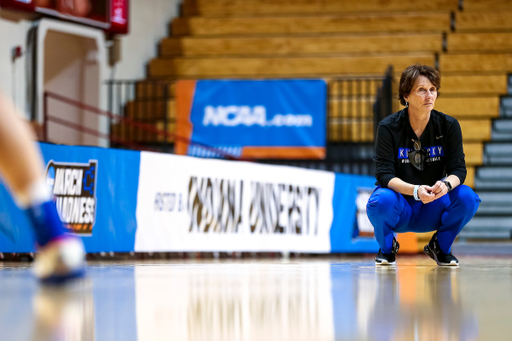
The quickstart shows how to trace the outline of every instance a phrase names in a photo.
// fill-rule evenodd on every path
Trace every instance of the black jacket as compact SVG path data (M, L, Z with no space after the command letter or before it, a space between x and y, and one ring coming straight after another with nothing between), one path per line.
M456 119L435 110L431 111L429 122L420 138L422 148L427 149L428 153L423 171L416 169L409 161L408 152L414 150L414 142L417 138L409 122L408 108L406 108L385 118L379 124L376 139L374 160L376 164L376 174L377 184L387 189L389 181L396 176L405 182L417 185L433 185L439 180L448 175L456 175L462 184L465 180L467 172L465 164L465 156L463 150L461 127Z

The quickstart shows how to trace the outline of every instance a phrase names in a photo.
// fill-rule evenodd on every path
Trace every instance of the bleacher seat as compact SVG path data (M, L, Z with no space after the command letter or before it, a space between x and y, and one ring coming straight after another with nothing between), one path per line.
M478 33L475 32L471 33L452 33L447 36L447 50L452 53L455 52L512 52L512 32L496 32Z
M463 10L466 12L477 12L498 11L512 11L512 3L508 0L463 0Z
M439 58L439 67L442 74L464 74L468 75L483 74L505 74L512 71L512 53L462 53L460 54L442 54Z
M301 55L318 55L351 54L359 53L376 54L389 52L396 53L423 52L442 52L442 34L416 34L398 35L346 35L311 37L304 36L280 37L200 38L196 37L178 38L167 38L162 41L160 52L161 57L185 56L185 57L232 56L286 55L290 56Z
M198 16L211 17L248 16L304 14L323 14L342 13L365 12L375 13L376 12L413 12L436 11L454 11L458 9L458 0L431 0L426 2L393 0L381 1L383 0L361 0L357 1L349 0L318 0L314 1L308 0L244 0L240 1L224 0L185 0L182 5L182 12L185 17L192 16Z
M508 78L506 74L492 75L444 75L443 73L441 80L441 90L440 88L441 98L445 95L473 95L477 96L492 95L502 95L507 94L508 82Z
M216 77L255 78L298 77L333 77L339 75L382 75L389 65L393 65L395 70L402 70L414 63L434 65L434 54L386 55L370 56L363 54L356 55L333 57L307 57L299 58L287 57L277 58L273 57L267 58L200 58L190 59L182 58L166 59L162 58L151 60L149 67L149 73L151 77L161 78L165 77L182 78L207 78Z
M499 117L500 98L496 96L486 97L457 97L453 98L441 95L436 101L435 109L443 112L458 119L469 118L478 118L487 119Z
M512 31L512 23L510 20L512 13L512 8L508 11L486 12L462 12L456 13L456 32L487 32Z
M181 17L173 20L170 30L174 37L187 36L253 36L272 35L276 36L305 35L318 35L348 33L390 33L397 32L406 33L423 32L438 33L450 30L451 20L449 12L433 13L420 12L414 13L363 14L348 14L344 15L329 13L329 15L313 16L257 17L222 17L218 18L196 17Z

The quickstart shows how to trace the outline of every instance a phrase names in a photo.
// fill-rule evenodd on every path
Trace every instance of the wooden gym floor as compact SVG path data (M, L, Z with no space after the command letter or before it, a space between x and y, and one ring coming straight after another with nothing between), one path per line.
M509 340L512 333L512 257L461 256L459 268L440 268L425 256L399 256L396 268L375 268L372 255L347 257L271 259L149 261L134 261L88 262L86 278L64 288L42 287L31 275L30 263L16 263L0 262L0 340L153 340L374 340Z

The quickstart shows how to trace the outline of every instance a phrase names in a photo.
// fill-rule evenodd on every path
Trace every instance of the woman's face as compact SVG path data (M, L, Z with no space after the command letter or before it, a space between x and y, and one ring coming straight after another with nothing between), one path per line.
M430 81L427 77L420 75L416 80L410 92L407 96L404 96L404 98L409 104L409 111L418 112L430 112L434 107L435 101L437 97L437 89Z

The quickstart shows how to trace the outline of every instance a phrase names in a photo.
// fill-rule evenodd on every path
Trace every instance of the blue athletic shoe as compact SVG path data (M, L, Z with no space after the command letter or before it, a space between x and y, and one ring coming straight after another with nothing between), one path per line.
M39 249L35 260L33 269L35 274L42 282L47 283L60 284L77 277L83 277L84 273L85 253L82 241L76 237L67 235L56 238L43 247Z
M29 207L26 211L34 229L38 246L38 252L34 264L34 272L41 281L55 284L62 283L70 279L83 276L84 272L85 253L82 241L78 238L67 233L61 221L54 203L50 200L41 204Z

